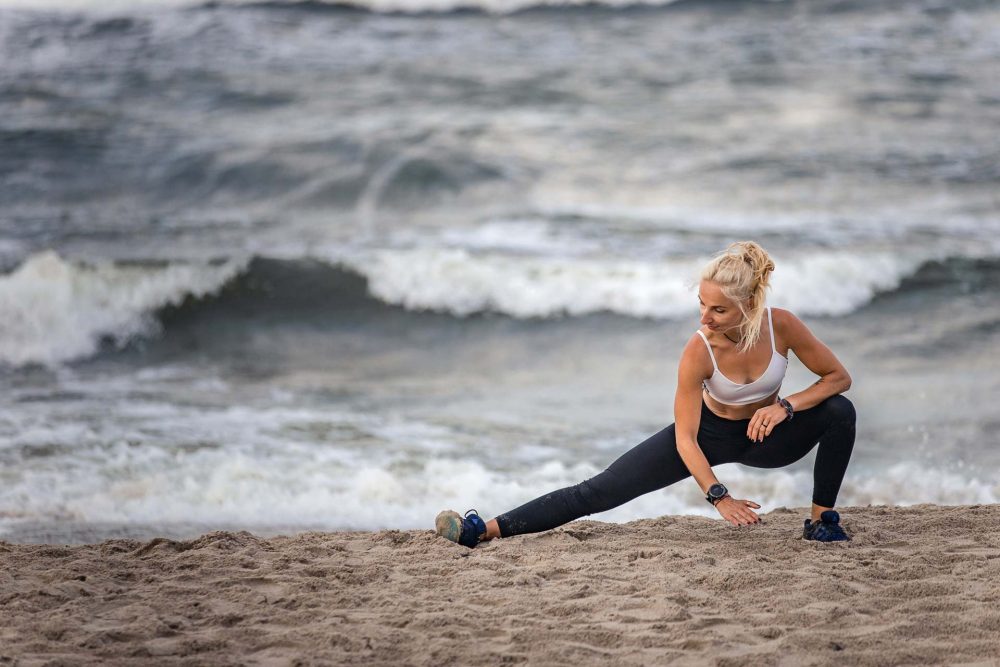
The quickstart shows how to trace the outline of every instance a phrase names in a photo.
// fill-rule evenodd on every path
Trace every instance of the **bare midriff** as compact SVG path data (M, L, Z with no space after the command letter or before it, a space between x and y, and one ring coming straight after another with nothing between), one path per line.
M722 403L711 397L707 390L703 389L703 397L704 401L710 410L716 415L722 418L732 420L751 419L758 409L774 404L777 400L779 392L777 391L768 397L752 403L743 405L733 405Z

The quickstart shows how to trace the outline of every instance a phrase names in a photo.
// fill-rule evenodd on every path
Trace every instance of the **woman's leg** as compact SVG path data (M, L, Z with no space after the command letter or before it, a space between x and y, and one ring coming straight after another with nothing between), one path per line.
M802 458L818 443L818 449L814 467L813 520L818 520L821 512L834 506L853 450L856 428L856 412L850 400L841 395L834 395L812 408L795 413L793 420L780 423L762 443L752 443L738 461L745 465L762 468L777 468L787 466Z
M551 529L583 516L605 511L621 505L637 497L665 487L691 476L678 452L676 445L675 428L672 424L625 453L601 473L578 484L557 490L535 499L488 522L485 539L537 532ZM737 448L722 446L704 449L711 466L736 460ZM699 438L707 437L713 421L722 421L704 409Z
M677 452L674 426L672 424L625 453L601 473L578 484L553 491L499 516L488 524L487 538L492 537L490 524L495 522L501 537L549 530L583 516L608 510L644 494L664 487L688 476L689 472Z

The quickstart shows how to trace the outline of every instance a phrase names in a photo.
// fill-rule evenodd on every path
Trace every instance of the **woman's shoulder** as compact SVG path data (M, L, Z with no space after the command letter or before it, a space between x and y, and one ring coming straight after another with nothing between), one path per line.
M696 329L687 341L681 355L680 364L683 367L691 366L701 372L714 370L714 366L711 359L710 352L706 345L707 340L703 336L701 329Z
M806 324L791 311L783 308L771 307L771 314L777 338L792 347L797 343L812 336L810 331Z
M789 327L794 327L801 324L801 320L791 311L787 309L776 307L770 307L770 311L774 326L777 330L782 331Z
M706 336L706 335L702 328L694 330L686 342L684 350L686 352L690 350L697 350L698 348L705 349L706 342L711 341L711 336Z

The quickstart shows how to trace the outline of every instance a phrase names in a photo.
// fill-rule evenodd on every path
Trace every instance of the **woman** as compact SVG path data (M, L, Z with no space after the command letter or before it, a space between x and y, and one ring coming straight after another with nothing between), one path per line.
M687 342L680 360L674 410L675 422L625 453L601 473L581 483L549 493L486 522L472 509L464 518L452 511L441 512L436 519L437 534L471 548L483 540L547 530L589 514L609 510L637 497L693 476L711 504L735 527L759 522L757 502L736 499L714 474L711 466L733 462L760 468L782 468L802 458L817 444L811 517L804 522L803 538L826 542L848 540L834 506L852 452L855 436L855 409L843 394L851 385L851 377L833 353L790 311L765 306L765 294L774 264L762 247L752 242L738 242L713 259L702 271L699 292L702 327ZM786 370L789 350L820 378L807 389L781 398L778 393Z

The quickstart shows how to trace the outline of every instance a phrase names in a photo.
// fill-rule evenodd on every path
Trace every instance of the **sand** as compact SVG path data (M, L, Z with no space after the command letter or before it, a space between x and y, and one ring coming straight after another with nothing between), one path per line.
M624 524L578 521L550 532L492 541L472 551L438 538L431 530L299 534L265 539L246 532L212 532L190 541L118 539L78 546L0 544L0 665L574 665L1000 665L1000 505L842 508L844 527L855 536L851 543L823 545L799 539L804 510L780 508L764 515L762 525L739 528L709 518L668 516Z

